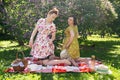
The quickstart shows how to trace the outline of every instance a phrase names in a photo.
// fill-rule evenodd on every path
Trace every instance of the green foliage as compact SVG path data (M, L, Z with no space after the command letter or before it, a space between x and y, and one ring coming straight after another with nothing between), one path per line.
M12 1L8 0L5 2L9 3L9 4L5 6L7 13L7 19L6 24L7 22L6 28L7 26L8 34L9 34L15 37L16 40L20 43L26 42L26 40L29 40L30 36L31 33L33 29L35 24L39 18L44 17L46 16L48 11L53 7L56 6L60 11L59 17L55 20L55 23L57 27L57 30L63 30L68 26L67 24L67 20L68 16L72 15L76 16L79 28L79 32L81 32L83 38L86 38L86 34L91 31L100 30L102 30L107 26L105 25L116 19L117 15L114 9L114 8L110 2L111 1L105 0L85 0L87 1L81 0L58 0L60 1L52 0L16 0Z
M118 18L111 23L108 24L108 25L112 30L112 31L118 35L120 38L120 1L118 0L109 0L113 3L113 7L114 6L116 11L118 14Z
M62 22L66 22L68 20L66 20L68 16L73 15L77 17L77 19L79 27L79 30L82 34L84 38L85 36L88 32L97 30L97 31L101 30L106 29L106 24L110 23L111 22L117 18L117 14L114 9L114 7L113 7L111 2L107 0L85 0L87 1L81 0L66 0L64 1L59 1L59 3L56 2L56 4L60 9L61 15L64 20L62 20ZM59 20L58 22L60 22Z
M11 3L7 8L8 12L8 17L9 23L10 29L9 27L10 34L12 34L15 38L17 40L23 40L24 38L24 34L25 36L26 38L30 33L30 32L34 27L34 25L36 21L39 17L40 16L41 18L42 14L41 15L40 10L38 10L39 8L37 5L36 8L34 3L30 3L30 2L24 0L20 1L21 0L17 0L12 2ZM27 34L26 36L25 34L26 32Z

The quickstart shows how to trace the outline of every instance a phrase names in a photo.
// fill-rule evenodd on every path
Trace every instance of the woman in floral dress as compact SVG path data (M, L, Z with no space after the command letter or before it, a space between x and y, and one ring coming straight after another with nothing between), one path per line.
M56 18L58 15L58 10L55 8L51 10L48 12L48 14L46 18L41 18L38 20L36 25L34 29L30 38L29 45L32 49L31 48L31 53L30 53L34 58L45 59L51 56L52 54L54 57L54 46L53 42L55 38L56 30L55 24L53 22ZM37 35L35 40L34 42L34 38L37 33Z

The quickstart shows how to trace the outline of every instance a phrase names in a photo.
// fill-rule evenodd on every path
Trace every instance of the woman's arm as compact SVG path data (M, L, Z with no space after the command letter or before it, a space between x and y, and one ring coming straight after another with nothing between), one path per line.
M38 25L36 25L31 35L29 43L29 45L31 48L33 44L33 40L37 32L38 27L36 26Z
M53 31L51 40L54 41L56 37L56 32L54 32Z
M51 36L52 34L51 38L51 42L53 42L55 40L56 36L56 27L54 23L51 30L52 30Z
M66 44L65 48L68 48L72 42L74 37L74 33L73 30L70 30L70 37L67 44Z
M43 18L40 18L37 22L37 24L36 24L34 29L31 35L29 43L29 46L32 47L34 38L38 30L39 23L40 24L43 20Z

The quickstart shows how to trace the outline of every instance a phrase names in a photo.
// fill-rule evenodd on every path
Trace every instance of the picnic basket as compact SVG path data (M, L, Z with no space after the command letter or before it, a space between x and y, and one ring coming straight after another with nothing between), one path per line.
M23 71L24 71L24 70L27 66L28 65L28 61L24 58L24 53L22 52L17 52L16 54L16 58L11 64L14 70L15 71L19 71L17 72ZM21 53L23 58L18 58L18 54Z

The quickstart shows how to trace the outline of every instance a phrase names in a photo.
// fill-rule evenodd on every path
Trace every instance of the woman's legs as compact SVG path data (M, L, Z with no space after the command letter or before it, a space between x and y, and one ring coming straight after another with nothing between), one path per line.
M89 59L85 58L80 58L80 57L74 60L77 62L83 62L88 63Z
M78 65L75 60L76 59L69 58L68 59L74 66L78 66Z
M65 59L61 60L43 60L43 64L46 65L56 65L62 63L69 65L71 65L71 62L69 60Z
M50 55L49 58L50 60L59 59L61 58L54 55Z

